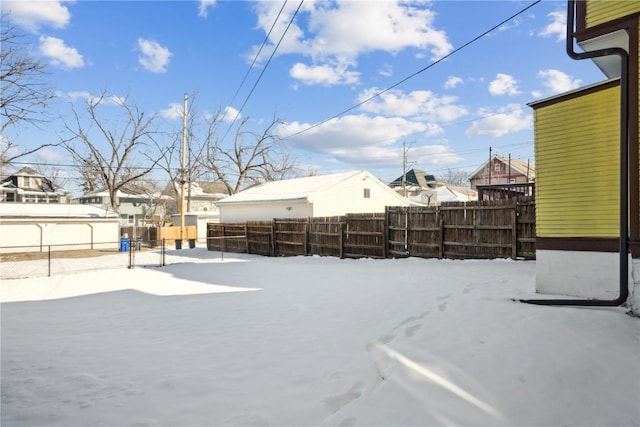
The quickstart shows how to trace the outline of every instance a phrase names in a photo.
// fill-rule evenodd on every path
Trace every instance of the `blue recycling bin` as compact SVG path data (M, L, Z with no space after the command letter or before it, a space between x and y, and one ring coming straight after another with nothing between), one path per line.
M120 243L120 252L128 252L129 250L130 243L128 238L121 238Z

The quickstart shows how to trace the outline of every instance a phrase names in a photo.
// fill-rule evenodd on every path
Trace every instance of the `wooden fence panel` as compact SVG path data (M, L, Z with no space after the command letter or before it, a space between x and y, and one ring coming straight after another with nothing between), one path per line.
M517 215L517 255L519 258L530 259L535 259L536 221L536 216L535 201L532 197L527 200L518 200L516 209Z
M503 201L455 203L448 204L439 208L443 216L444 226L444 258L507 258L512 256L514 226L512 213L515 209L515 204L507 200Z
M345 225L343 235L343 257L352 258L387 258L385 214L350 214L345 217Z
M247 241L246 239L247 233L245 224L217 224L211 223L207 225L207 246L208 250L228 252L239 253L247 253Z
M307 255L307 238L308 218L301 219L273 219L275 238L275 248L274 252L276 256L292 256Z
M389 257L404 257L409 256L408 241L408 208L404 207L387 207L385 212L387 227L388 245L387 249Z
M352 214L342 217L287 219L277 219L265 222L250 222L246 224L208 224L208 249L276 256L316 255L355 258L367 257L378 258L413 256L428 258L516 258L535 259L535 201L532 197L520 199L446 203L438 207L388 207L384 214Z
M440 211L433 207L427 208L418 208L409 208L408 215L408 251L410 256L414 256L428 258L443 258L443 224L441 218Z
M342 235L344 222L342 217L319 217L317 218L311 218L309 224L308 249L310 255L331 256L343 258L343 252Z
M273 221L251 221L246 223L246 235L247 253L268 256L273 256L275 253L273 237L274 235Z

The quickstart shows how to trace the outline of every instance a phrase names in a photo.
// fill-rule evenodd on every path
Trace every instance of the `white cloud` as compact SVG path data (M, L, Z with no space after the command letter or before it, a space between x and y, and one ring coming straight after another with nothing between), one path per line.
M305 3L298 17L298 22L309 22L305 29L293 23L278 50L279 55L298 54L310 57L314 65L308 68L315 69L325 63L333 64L331 68L346 69L346 64L354 66L359 55L369 52L384 51L394 54L408 48L416 49L430 53L432 59L441 58L453 50L445 32L434 28L435 14L422 3L397 0L398 1L368 2L361 1L327 2L322 1ZM256 8L258 15L259 26L266 32L270 29L282 4L275 2L258 2ZM271 46L277 44L297 5L293 4L286 7L270 37ZM271 49L265 49L264 53L265 57L271 53ZM320 79L321 84L325 84L326 80ZM308 17L300 18L305 13ZM338 79L339 84L345 81Z
M486 135L496 137L500 137L510 133L531 129L533 125L533 120L531 114L525 114L525 110L520 105L511 105L501 108L497 113L486 109L481 109L479 113L483 118L473 122L472 126L464 133L468 136L479 136Z
M498 31L503 32L510 30L519 26L522 22L521 18L517 17L516 17L498 28Z
M184 105L181 103L170 103L168 108L159 111L159 116L166 119L171 120L177 119L183 117Z
M552 12L547 15L551 21L545 28L538 33L539 36L544 37L554 37L555 35L557 41L562 41L566 39L566 12L555 11L557 12Z
M553 69L548 70L542 70L537 73L538 78L542 80L542 84L550 90L551 94L557 94L578 88L581 84L581 79L573 79L572 77L561 71Z
M462 78L455 76L449 76L447 80L444 85L444 87L448 89L453 88L454 88L460 84L464 83L463 82Z
M403 139L409 137L414 138L418 135L423 137L433 131L432 127L422 122L412 121L401 118L370 117L366 115L350 115L334 119L287 140L291 147L306 150L331 157L335 161L360 165L364 168L385 167L395 164L401 165L402 149L400 143ZM458 156L451 152L446 144L436 144L412 149L412 160L431 164L437 162L453 162L459 160ZM278 130L278 134L283 137L307 129L312 125L305 123L294 122L281 125Z
M393 75L393 66L389 64L384 64L378 71L379 74L385 77L389 77Z
M199 2L198 15L205 18L208 16L208 9L212 9L215 5L216 4L216 0L199 0Z
M495 80L491 81L489 85L489 92L493 95L508 95L512 96L520 93L517 82L512 76L502 73L498 73Z
M148 71L155 73L165 73L170 57L173 55L168 48L161 46L157 41L140 38L138 40L138 47L141 53L138 58L139 63Z
M37 156L40 158L49 163L57 162L64 159L60 152L51 149L47 147L44 148L39 150L38 149ZM61 170L60 173L65 173L65 172Z
M430 91L425 90L413 91L407 94L397 90L390 90L362 105L361 108L364 111L392 116L411 117L422 121L435 122L451 122L464 116L468 113L465 107L456 104L457 97L451 96L445 96L439 97ZM381 90L377 88L371 88L362 92L358 97L358 102L362 102L370 98Z
M38 1L28 0L3 0L2 5L2 12L9 12L12 20L15 24L31 32L37 32L40 27L45 25L58 29L63 29L68 25L71 15L64 3L71 3L63 0L59 1L51 0Z
M123 105L127 99L125 97L114 95L104 95L100 101L101 95L94 95L87 91L72 91L65 94L67 95L61 94L58 96L65 96L72 102L79 100L85 100L86 102L93 103L99 102L102 105Z
M239 114L239 110L238 110L231 106L226 106L223 112L222 121L228 122L232 122L233 121L237 118L241 117Z
M320 84L326 86L341 84L354 84L358 83L360 73L348 71L343 67L333 67L327 64L316 66L310 66L300 63L295 63L289 71L291 77L305 84L310 85Z
M84 64L83 56L74 48L66 46L63 40L53 37L40 37L40 45L39 49L41 54L50 59L50 60L53 65L68 69L78 68L82 68Z

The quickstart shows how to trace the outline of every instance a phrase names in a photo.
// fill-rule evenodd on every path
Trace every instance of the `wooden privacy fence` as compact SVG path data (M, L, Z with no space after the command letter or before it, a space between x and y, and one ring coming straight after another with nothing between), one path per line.
M429 258L535 258L535 202L532 198L524 200L503 200L447 203L437 207L388 207L384 214L351 214L339 217L285 219L237 224L208 224L207 235L207 245L209 250L246 253L274 256L320 255L347 258L382 258L411 256Z

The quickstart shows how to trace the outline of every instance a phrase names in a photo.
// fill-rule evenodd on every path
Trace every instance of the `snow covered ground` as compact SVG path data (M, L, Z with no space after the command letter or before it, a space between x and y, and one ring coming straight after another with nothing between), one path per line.
M221 254L198 248L169 252L168 265L158 269L158 254L149 253L148 267L124 268L121 255L67 261L60 269L62 275L5 280L0 284L1 316L1 425L6 426L203 426L238 425L307 426L507 425L515 426L640 426L640 319L626 315L624 308L541 307L511 301L533 296L535 263L509 260L467 261L411 259L385 260L346 260L316 257L271 258L234 254ZM3 263L1 272L29 276L36 265L32 263Z

